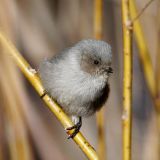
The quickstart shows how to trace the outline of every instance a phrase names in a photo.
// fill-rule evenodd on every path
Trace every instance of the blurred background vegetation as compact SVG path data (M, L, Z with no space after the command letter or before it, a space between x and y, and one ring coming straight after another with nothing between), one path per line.
M7 55L5 48L0 44L0 160L74 160L72 159L81 160L86 158L73 142L67 139L66 135L56 118L50 112L45 106L42 101L16 66ZM30 64L36 69L41 61L46 57L52 57L63 49L72 45L82 39L93 38L93 15L94 1L89 0L15 0L0 0L0 29L6 32L7 34ZM122 124L121 120L122 110L122 89L123 73L122 34L121 9L121 2L117 0L103 0L103 30L102 39L111 44L113 52L113 63L114 73L110 79L111 87L111 93L105 108L105 113L107 156L107 160L119 160L122 156ZM143 68L140 62L137 45L134 40L133 51L133 133L132 137L133 143L132 154L133 160L159 160L158 155L158 133L156 116L151 95L149 92L144 75ZM160 2L155 0L140 18L140 20L148 47L155 73L155 77L160 73L156 72L156 68L159 64L158 56L160 53ZM83 120L82 131L91 144L96 148L97 144L97 133L95 116ZM142 9L147 0L136 1L138 10ZM160 88L159 90L159 97L160 99Z

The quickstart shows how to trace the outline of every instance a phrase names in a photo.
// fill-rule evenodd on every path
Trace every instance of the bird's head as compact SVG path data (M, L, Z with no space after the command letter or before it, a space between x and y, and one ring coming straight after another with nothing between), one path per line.
M111 67L111 63L112 57L111 48L109 44L103 41L98 40L94 40L88 39L90 40L84 40L80 41L77 45L77 48L78 46L81 54L80 57L80 66L83 71L93 76L104 76L107 80L109 76L112 72L113 74L113 69Z

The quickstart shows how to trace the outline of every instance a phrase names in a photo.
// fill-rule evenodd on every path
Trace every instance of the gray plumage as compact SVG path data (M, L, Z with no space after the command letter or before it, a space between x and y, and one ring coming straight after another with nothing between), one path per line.
M111 57L112 59L111 49L110 45L105 42L97 40L93 40L89 39L90 40L83 40L76 44L74 46L63 51L56 56L49 60L45 60L40 64L39 71L42 82L46 90L54 100L56 100L58 104L60 104L64 111L71 116L75 116L79 117L84 116L90 116L96 111L100 109L107 99L109 92L109 87L108 80L109 76L112 71L111 64Z

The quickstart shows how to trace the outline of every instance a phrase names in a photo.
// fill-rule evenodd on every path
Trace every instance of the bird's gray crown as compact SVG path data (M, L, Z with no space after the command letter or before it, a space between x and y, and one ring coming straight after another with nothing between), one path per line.
M99 40L90 39L86 40L83 40L77 43L74 47L74 49L77 49L82 53L90 54L97 57L98 59L99 57L102 61L107 62L111 62L112 57L111 50L111 46L107 43L103 41Z

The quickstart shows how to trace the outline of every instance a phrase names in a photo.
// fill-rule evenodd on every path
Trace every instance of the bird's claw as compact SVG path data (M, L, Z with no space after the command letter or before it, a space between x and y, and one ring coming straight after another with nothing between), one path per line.
M78 123L72 126L65 129L66 130L68 131L74 129L74 132L68 136L68 139L73 138L74 138L79 131L82 125L82 121L80 120Z

